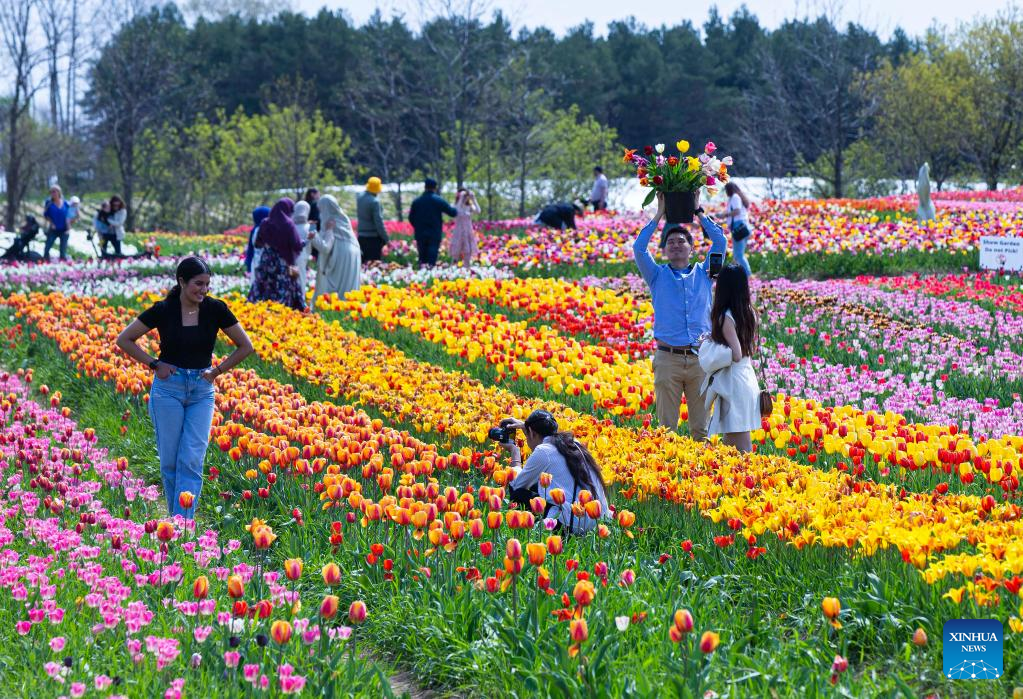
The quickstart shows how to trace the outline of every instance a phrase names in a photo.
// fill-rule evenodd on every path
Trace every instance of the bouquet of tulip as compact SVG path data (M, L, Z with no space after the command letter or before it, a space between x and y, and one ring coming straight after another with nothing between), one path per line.
M665 145L644 146L642 156L637 153L637 149L624 149L623 162L637 165L637 176L641 185L651 188L643 203L645 207L654 200L657 192L665 193L667 221L672 222L684 222L691 221L699 196L700 190L705 188L710 196L716 195L718 186L728 181L727 167L734 163L730 155L722 158L715 157L716 145L712 142L707 143L702 154L697 157L685 156L690 147L689 141L681 140L675 143L680 155L664 156Z

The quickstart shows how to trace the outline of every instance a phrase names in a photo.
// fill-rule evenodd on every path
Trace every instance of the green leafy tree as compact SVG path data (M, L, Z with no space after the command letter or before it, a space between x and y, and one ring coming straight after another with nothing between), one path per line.
M913 176L924 162L929 162L931 175L940 191L945 181L962 169L963 153L976 120L975 106L969 95L969 77L963 69L963 55L959 52L947 52L937 45L930 55L917 54L897 67L886 61L875 71L864 78L861 88L872 102L869 108L873 115L874 127L871 141L885 157L890 176Z

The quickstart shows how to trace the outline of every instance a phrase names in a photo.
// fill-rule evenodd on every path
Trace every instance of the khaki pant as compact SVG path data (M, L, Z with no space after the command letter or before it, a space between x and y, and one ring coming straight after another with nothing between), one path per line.
M656 410L658 421L661 425L673 430L678 430L681 400L684 393L687 402L689 433L694 440L701 441L707 437L708 415L700 389L705 376L697 356L692 354L680 355L655 350L653 360Z

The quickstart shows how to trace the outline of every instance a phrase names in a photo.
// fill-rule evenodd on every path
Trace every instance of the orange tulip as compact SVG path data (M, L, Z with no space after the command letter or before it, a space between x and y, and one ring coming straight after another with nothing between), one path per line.
M241 577L237 575L230 575L227 581L229 597L237 599L244 596L244 584Z
M289 641L292 635L292 627L289 621L277 619L271 626L271 636L278 645L284 645Z
M588 638L588 627L585 619L572 619L570 622L570 635L572 642L579 643L586 641Z
M576 584L573 591L573 597L579 605L584 607L589 605L593 602L595 595L594 585L588 580L579 580Z
M531 565L536 566L541 566L544 562L546 555L546 549L544 544L532 542L527 544L527 556Z
M559 488L554 488L549 491L548 496L551 502L557 505L562 505L565 501L565 491Z
M685 633L676 626L672 625L669 630L669 636L671 641L675 643L680 643L685 637Z
M256 548L262 550L268 549L276 539L277 537L269 526L264 525L254 529L252 533L253 537L253 542Z
M593 496L591 492L587 489L583 489L578 492L577 500L580 504L584 506L588 503L593 500Z
M923 628L918 627L914 633L912 639L913 643L917 646L922 647L927 645L928 639L927 635Z
M618 512L617 519L619 525L625 528L631 527L636 522L636 517L634 513L628 510L621 510Z
M516 560L522 557L522 549L521 544L517 538L510 538L506 544L506 553L507 557L513 560Z
M517 575L521 573L523 566L523 561L521 557L513 559L508 557L504 558L504 571L511 575Z
M529 500L530 511L537 516L542 515L548 505L545 499L540 497L535 497Z
M834 597L825 597L822 602L822 610L825 616L830 619L835 619L839 614L841 610L841 605L839 600Z
M551 485L553 476L549 473L544 472L540 474L538 481L540 487L547 488Z
M364 622L367 616L367 607L364 601L356 600L351 603L349 610L349 620L355 624L360 624Z
M585 504L584 508L587 516L593 519L597 519L601 516L602 508L600 501L596 500L591 500Z
M209 586L209 582L207 576L201 575L194 581L193 588L193 598L200 600L206 598L208 594Z
M195 498L194 494L188 491L182 491L179 495L179 503L182 508L187 510L193 506Z
M470 534L473 538L478 539L482 537L485 531L483 520L479 518L470 519L469 530Z
M678 629L681 633L687 633L691 632L694 626L694 620L688 609L680 609L675 612L673 619L674 627Z
M334 595L326 595L323 599L320 608L320 615L325 619L333 619L337 614L339 607L339 598Z
M301 576L303 568L303 562L301 558L291 558L284 561L284 569L287 579L294 581L298 580Z
M329 586L337 585L341 579L341 571L338 565L334 562L330 562L322 567L321 572L325 584Z
M563 550L563 542L561 537L557 535L549 535L546 542L548 553L554 556L560 555Z
M714 652L720 643L720 639L717 633L710 631L705 631L702 635L700 640L699 647L704 654L708 654Z
M491 511L487 515L487 525L489 529L494 530L498 529L502 526L503 518L500 512Z
M160 541L167 542L173 539L175 532L174 525L168 521L159 521L156 531L157 537Z

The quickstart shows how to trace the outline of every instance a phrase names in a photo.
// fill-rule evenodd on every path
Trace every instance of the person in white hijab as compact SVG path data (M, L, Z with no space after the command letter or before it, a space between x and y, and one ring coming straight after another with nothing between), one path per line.
M297 255L295 265L298 270L298 282L304 299L307 293L308 287L307 272L311 246L309 242L313 238L309 223L310 203L301 200L295 203L292 218L300 238L304 244L301 252Z
M312 307L315 309L315 302L319 296L330 293L336 293L340 296L361 286L361 250L356 237L353 232L349 217L343 212L335 197L331 195L324 195L319 199L320 229L311 240L311 244L318 252L318 263L316 281Z

